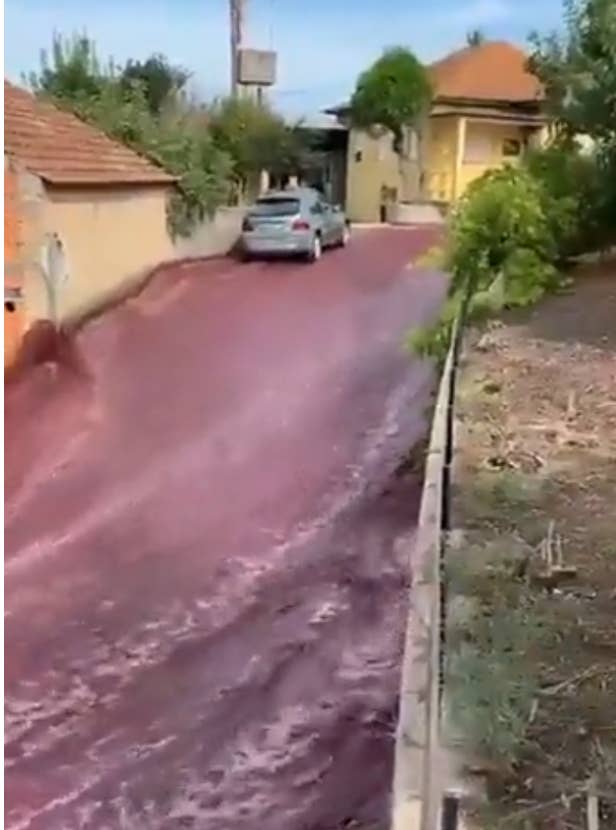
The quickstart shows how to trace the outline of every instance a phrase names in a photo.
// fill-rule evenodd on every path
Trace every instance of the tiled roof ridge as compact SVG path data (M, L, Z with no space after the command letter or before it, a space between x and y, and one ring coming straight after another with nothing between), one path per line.
M542 97L541 83L526 68L527 56L521 48L509 42L501 40L485 42L476 46L466 46L449 54L429 65L428 70L434 85L436 98L459 98L463 99L520 102L540 101Z

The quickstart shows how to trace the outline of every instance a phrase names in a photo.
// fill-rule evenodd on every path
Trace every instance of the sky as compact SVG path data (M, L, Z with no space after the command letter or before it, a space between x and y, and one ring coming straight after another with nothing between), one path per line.
M488 39L505 39L525 46L530 30L548 31L556 28L561 18L562 0L247 0L247 46L276 50L278 54L278 80L270 96L275 105L289 116L311 115L347 99L358 75L388 46L402 45L410 48L426 63L464 45L467 31L480 28ZM146 57L153 52L160 52L192 72L191 88L199 98L208 99L228 92L229 69L228 0L5 0L5 76L19 83L22 75L38 67L40 50L50 45L53 30L66 34L84 30L96 41L99 58L113 57L117 63Z

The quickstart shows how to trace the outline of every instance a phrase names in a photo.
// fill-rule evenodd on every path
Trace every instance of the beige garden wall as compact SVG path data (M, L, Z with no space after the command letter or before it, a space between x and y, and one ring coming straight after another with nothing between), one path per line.
M223 207L218 210L213 218L205 220L197 225L188 237L181 237L174 240L174 256L179 259L186 258L214 256L225 254L231 250L237 241L241 231L242 220L246 211L245 207Z
M45 216L46 231L58 233L66 247L68 276L59 290L58 310L61 321L79 316L143 277L154 266L173 257L173 247L166 228L166 209L167 187L157 185L140 187L78 188L48 189Z
M57 323L73 321L98 308L140 281L156 266L179 259L204 257L225 254L233 247L239 235L244 209L223 207L212 219L199 224L189 237L172 240L167 230L166 211L169 188L165 185L51 187L21 168L17 180L23 215L23 244L21 253L23 288L23 329L27 330L37 320L52 319ZM46 241L56 233L64 246L65 269L52 300L43 277L43 252Z

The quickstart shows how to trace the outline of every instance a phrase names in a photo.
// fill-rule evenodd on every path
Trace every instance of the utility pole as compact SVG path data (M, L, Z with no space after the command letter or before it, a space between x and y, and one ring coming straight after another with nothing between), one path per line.
M230 6L230 26L231 66L231 94L237 97L239 90L239 62L238 51L243 42L245 15L245 0L229 0Z

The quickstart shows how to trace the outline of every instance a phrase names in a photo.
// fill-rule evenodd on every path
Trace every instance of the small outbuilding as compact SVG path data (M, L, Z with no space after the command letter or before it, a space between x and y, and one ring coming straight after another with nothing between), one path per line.
M72 321L92 311L143 277L154 265L173 257L173 247L166 225L167 198L175 180L160 167L72 115L5 80L5 159L5 366L11 364L24 332L38 320L51 320L55 325Z

